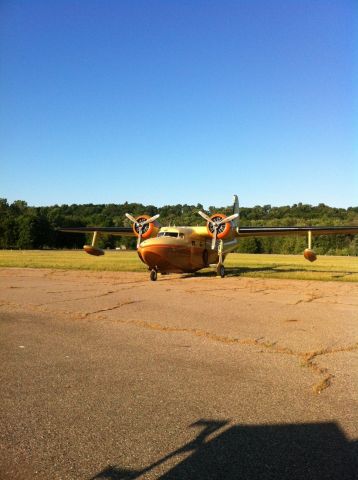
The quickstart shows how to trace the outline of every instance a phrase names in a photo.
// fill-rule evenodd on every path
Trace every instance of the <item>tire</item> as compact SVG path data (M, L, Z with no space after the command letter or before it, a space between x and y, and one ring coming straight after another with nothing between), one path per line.
M157 279L157 272L154 268L152 271L151 269L150 276L150 280L152 281L156 281Z
M225 268L223 264L218 264L217 269L217 275L221 277L222 278L226 277L225 276Z

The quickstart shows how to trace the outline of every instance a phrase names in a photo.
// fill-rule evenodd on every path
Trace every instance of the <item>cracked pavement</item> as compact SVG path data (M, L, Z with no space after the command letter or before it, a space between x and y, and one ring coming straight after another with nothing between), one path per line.
M111 465L143 473L130 477L118 472L105 478L158 478L184 458L184 451L159 465L157 460L193 440L193 433L188 426L203 418L228 421L232 425L280 425L328 422L336 423L350 442L358 439L358 284L352 283L257 279L234 277L221 278L206 276L161 276L156 283L148 281L147 274L23 269L0 269L0 316L2 405L0 419L0 478L50 478L66 479L79 478L102 478L96 474Z

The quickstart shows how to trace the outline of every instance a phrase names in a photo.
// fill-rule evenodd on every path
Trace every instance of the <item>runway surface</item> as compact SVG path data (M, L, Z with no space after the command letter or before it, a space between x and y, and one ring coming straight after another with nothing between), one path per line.
M230 479L358 479L358 284L353 283L270 280L234 277L220 278L204 276L165 276L149 283L147 273L106 273L21 269L0 269L0 382L1 388L0 425L0 479Z

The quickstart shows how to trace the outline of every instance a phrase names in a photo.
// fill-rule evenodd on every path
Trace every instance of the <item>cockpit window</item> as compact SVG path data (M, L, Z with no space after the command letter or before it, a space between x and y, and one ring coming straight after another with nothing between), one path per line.
M179 233L177 232L171 232L165 231L167 232L162 232L158 233L158 237L162 237L166 236L169 237L173 237L177 238L179 237Z

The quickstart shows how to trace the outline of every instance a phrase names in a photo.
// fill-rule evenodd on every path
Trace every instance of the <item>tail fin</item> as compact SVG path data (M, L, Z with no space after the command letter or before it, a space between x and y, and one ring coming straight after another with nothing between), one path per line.
M233 213L238 213L239 215L233 222L236 226L238 231L239 227L240 219L239 204L239 200L237 195L234 195L233 200Z

